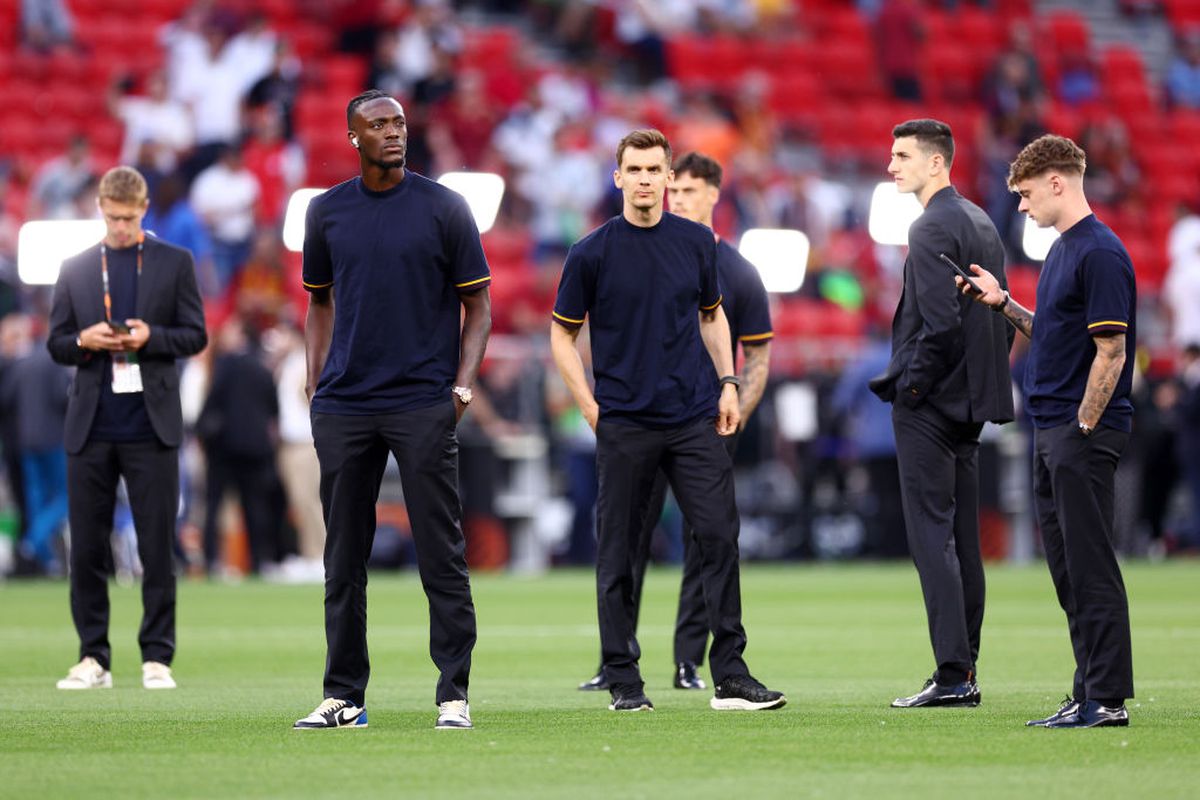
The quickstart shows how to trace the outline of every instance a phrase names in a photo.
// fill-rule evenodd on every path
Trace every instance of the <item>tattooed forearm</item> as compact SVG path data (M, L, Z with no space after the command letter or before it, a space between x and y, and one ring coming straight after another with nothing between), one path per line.
M1018 331L1028 338L1032 338L1032 332L1034 316L1034 312L1030 311L1022 306L1014 299L1010 295L1008 303L1002 312L1006 319L1010 321Z
M1124 334L1095 335L1097 352L1090 369L1086 390L1078 411L1078 421L1093 428L1097 425L1114 392L1126 359Z
M743 343L744 361L741 376L741 384L739 394L742 425L744 425L761 400L766 386L769 370L769 362L770 342L750 345Z

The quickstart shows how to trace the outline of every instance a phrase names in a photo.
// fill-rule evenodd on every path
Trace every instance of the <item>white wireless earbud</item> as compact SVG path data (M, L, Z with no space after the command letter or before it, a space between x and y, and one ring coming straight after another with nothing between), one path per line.
M357 136L351 136L351 144L357 149L360 147L359 140Z

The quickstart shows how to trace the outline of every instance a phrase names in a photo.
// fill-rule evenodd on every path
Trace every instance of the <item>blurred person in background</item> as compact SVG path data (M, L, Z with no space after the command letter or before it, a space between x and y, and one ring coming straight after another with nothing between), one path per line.
M218 291L225 292L249 257L255 229L255 212L262 190L257 177L246 167L241 144L230 144L221 149L217 162L200 173L191 187L189 198L192 207L204 222L211 236L213 247L213 263L217 279Z
M21 557L35 563L44 574L58 576L63 574L59 551L59 536L67 519L67 480L66 455L63 444L63 431L71 375L68 370L53 361L40 339L34 339L30 350L10 367L8 386L15 394L15 411L19 426L17 441L21 458L27 516L24 521L24 538L21 544Z
M1170 232L1168 240L1169 269L1162 288L1161 299L1169 313L1172 344L1181 350L1191 345L1200 345L1200 292L1200 216L1191 211L1187 206L1181 205L1177 210L1178 217Z
M14 312L0 317L0 450L3 454L5 475L9 490L17 511L19 530L24 530L28 519L25 497L25 488L19 440L20 434L20 419L18 415L17 396L18 389L13 379L12 367L21 358L25 356L33 345L32 336L32 319L26 314ZM33 572L35 564L18 561L17 566L18 572Z
M902 291L892 326L892 357L884 373L870 381L870 389L892 408L906 532L910 551L921 582L936 670L918 693L893 700L892 707L977 706L981 699L976 673L985 603L985 581L979 532L979 438L985 422L1002 424L1014 418L1008 357L1014 333L1003 320L963 298L955 288L952 269L938 258L944 254L958 264L989 263L1006 287L1003 243L984 211L960 195L950 181L956 145L949 125L933 119L917 119L896 125L888 170L899 192L914 195L925 210L909 230Z
M1166 69L1165 86L1168 102L1175 107L1189 109L1200 109L1200 30L1194 29L1177 36L1175 51Z
M145 95L132 95L133 78L127 75L118 77L111 85L107 100L110 113L125 124L125 134L119 159L123 163L134 163L143 144L149 142L155 144L155 167L164 173L173 171L193 143L192 120L185 105L169 97L166 73L160 69L145 78Z
M1179 437L1177 443L1177 453L1188 488L1190 497L1190 525L1184 536L1184 546L1193 550L1200 548L1200 343L1193 343L1184 348L1180 365L1180 382L1182 390L1179 405Z
M143 233L142 222L149 204L144 178L130 167L116 167L106 172L99 184L98 201L107 231L102 242L63 262L53 295L48 349L58 363L77 367L68 401L64 440L67 452L69 522L71 530L70 575L72 617L80 640L80 660L57 685L62 689L106 688L112 686L107 577L111 560L110 544L118 480L125 478L144 572L142 587L143 617L138 637L143 663L143 686L150 689L174 688L170 667L175 650L175 578L173 558L179 490L178 450L183 438L177 360L200 352L207 341L202 303L190 253Z
M45 163L33 178L30 194L30 204L27 217L31 219L73 219L78 218L74 203L78 192L96 177L89 141L85 135L72 135L66 153Z
M187 250L192 253L198 282L206 296L216 295L216 277L212 261L212 240L207 228L189 202L183 177L176 172L164 177L153 190L151 204L143 221L144 229L166 242Z
M273 375L263 362L256 337L241 318L233 316L221 328L213 361L208 394L196 424L196 432L204 448L207 462L204 538L205 566L210 577L219 574L221 561L221 507L227 488L236 488L242 509L249 548L251 574L257 574L274 569L281 559L280 522L273 498L280 481L276 472L276 446L278 435L278 397Z
M39 52L46 52L59 47L65 47L74 43L74 34L75 22L64 0L21 0L21 30L23 44Z

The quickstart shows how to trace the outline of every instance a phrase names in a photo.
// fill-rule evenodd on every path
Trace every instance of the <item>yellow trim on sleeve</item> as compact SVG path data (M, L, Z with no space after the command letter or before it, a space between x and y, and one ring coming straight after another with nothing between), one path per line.
M327 288L333 285L332 281L322 284L312 284L302 281L302 285L306 288L311 289L316 289Z
M462 288L467 287L487 281L491 281L491 276L485 276L485 277L469 281L463 283L455 284L456 288Z
M701 306L701 311L710 311L714 310L719 306L720 306L723 299L723 295L718 297L718 299L715 303L710 306Z
M556 311L552 311L552 316L560 320L571 324L575 324L580 325L584 323L584 319L574 319L564 316L560 314Z
M739 336L739 341L744 342L749 342L769 339L774 337L773 331L760 334Z
M1128 323L1123 321L1111 320L1106 321L1098 321L1088 325L1088 329L1090 329L1102 326L1113 326L1128 327Z

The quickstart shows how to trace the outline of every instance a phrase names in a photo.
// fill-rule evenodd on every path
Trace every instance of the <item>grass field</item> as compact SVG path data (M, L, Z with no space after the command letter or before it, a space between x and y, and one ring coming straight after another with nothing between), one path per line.
M1072 667L1065 626L1044 567L992 567L980 670L984 703L977 709L892 710L890 698L917 690L932 667L919 591L911 565L746 567L742 573L749 663L757 676L789 695L787 708L763 714L709 711L707 694L670 689L670 637L678 572L651 571L642 626L643 672L656 712L618 715L606 709L607 697L574 690L593 671L597 656L591 573L566 571L535 578L481 575L473 579L480 631L472 678L473 732L433 731L435 671L428 659L425 601L415 576L378 576L370 584L372 682L368 692L369 730L293 733L289 725L320 701L324 652L320 587L184 583L180 586L176 692L143 691L135 637L141 604L134 589L113 588L114 690L64 693L53 687L77 655L64 583L12 583L0 588L0 797L510 797L533 798L966 797L1179 798L1200 796L1200 562L1125 566L1131 601L1138 698L1130 703L1131 727L1089 731L1027 730L1024 720L1050 712L1069 688Z

